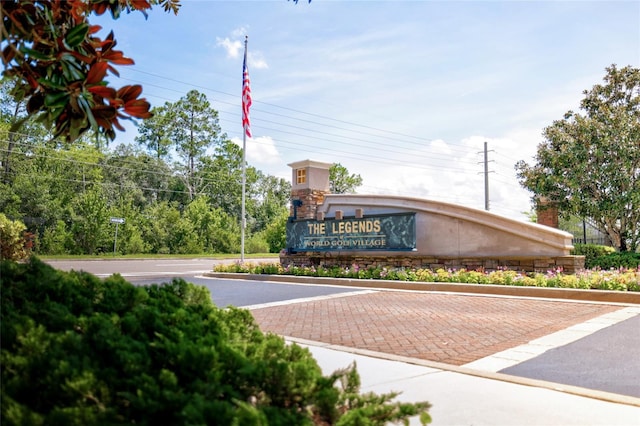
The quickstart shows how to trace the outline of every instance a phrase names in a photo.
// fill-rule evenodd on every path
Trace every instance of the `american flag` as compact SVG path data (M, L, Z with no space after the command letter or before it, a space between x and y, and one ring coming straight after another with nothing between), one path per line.
M245 134L249 137L252 137L250 127L249 110L252 104L249 74L247 64L247 46L245 40L245 47L243 67L243 74L242 97L242 123Z

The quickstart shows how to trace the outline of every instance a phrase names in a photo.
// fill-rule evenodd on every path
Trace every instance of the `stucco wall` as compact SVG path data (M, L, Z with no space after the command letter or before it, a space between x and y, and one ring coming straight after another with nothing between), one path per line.
M411 254L417 256L466 257L537 257L554 257L569 256L571 248L572 234L542 225L514 220L485 211L448 203L422 199L391 196L359 195L338 195L328 194L317 208L318 212L324 212L325 217L334 217L337 210L343 211L344 216L354 216L356 207L364 209L365 216L390 213L407 212L416 212L416 234L417 251Z

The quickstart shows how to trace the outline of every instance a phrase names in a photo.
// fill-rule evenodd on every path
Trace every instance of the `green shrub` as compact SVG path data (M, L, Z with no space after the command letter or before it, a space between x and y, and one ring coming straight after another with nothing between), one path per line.
M359 378L354 366L325 377L308 350L294 344L288 345L279 336L262 334L249 311L234 308L218 309L212 303L207 290L177 279L167 284L142 287L133 286L118 275L102 280L88 273L57 271L34 258L25 265L7 261L0 262L1 412L3 425L14 425L193 424L283 425L296 424L361 424L380 425L419 414L424 423L428 421L428 403L409 404L390 401L395 395L358 394Z
M612 269L627 268L638 268L640 265L640 253L626 252L616 252L595 258L591 261L590 268Z
M27 240L25 231L26 227L21 221L14 221L9 219L2 213L0 213L0 258L11 260L23 260L29 257L30 255L32 244Z
M285 212L277 217L270 223L266 227L264 232L265 238L269 245L269 251L272 253L277 253L286 247L286 225L288 218L288 212Z
M607 255L616 251L613 247L601 245L593 244L575 244L573 249L570 254L574 255L585 256L585 268L592 268L594 267L593 263L596 258Z
M125 235L123 235L122 241L117 241L117 246L123 253L128 254L134 254L145 253L149 252L149 244L146 243L142 237L140 230L131 226L127 233L121 233ZM117 238L120 239L120 234Z
M268 242L265 239L263 233L257 233L250 236L246 239L245 244L245 253L249 254L264 253L268 253L270 249Z
M55 225L45 228L40 241L38 253L43 254L63 254L68 252L66 247L72 243L72 235L67 231L65 223L61 220L56 220Z

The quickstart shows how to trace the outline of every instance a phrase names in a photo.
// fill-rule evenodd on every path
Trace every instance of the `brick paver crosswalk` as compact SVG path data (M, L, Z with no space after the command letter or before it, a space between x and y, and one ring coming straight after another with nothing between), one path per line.
M316 341L457 365L461 365L528 342L535 339L621 308L610 305L543 300L426 293L381 291L373 293L253 309L252 313L263 331Z

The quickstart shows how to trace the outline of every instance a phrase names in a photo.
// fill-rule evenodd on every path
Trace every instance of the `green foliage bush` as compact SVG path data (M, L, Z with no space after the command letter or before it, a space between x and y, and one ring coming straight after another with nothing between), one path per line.
M269 245L269 253L278 253L286 247L286 225L289 213L285 212L269 223L264 232L265 238Z
M5 214L0 213L0 258L11 260L22 260L27 258L30 254L32 245L30 241L27 240L25 232L26 226L21 222L8 219Z
M309 351L294 344L288 346L281 337L262 334L248 311L232 308L223 310L214 307L207 290L177 279L168 284L135 287L118 275L102 280L88 273L57 271L34 258L24 265L2 260L0 277L1 383L1 413L3 425L208 424L241 425L291 425L295 424L380 425L419 414L424 424L428 421L428 403L407 404L391 401L396 395L358 394L359 379L354 366L325 377Z
M638 268L640 264L640 253L626 252L616 252L614 248L607 246L591 244L576 244L571 254L585 256L585 267L590 268L610 269L629 268Z
M245 244L245 253L250 254L265 253L269 253L269 246L268 242L264 239L264 232L260 233L257 233L250 236L246 239Z
M54 226L49 227L45 229L40 240L40 243L38 252L44 254L64 254L68 252L67 247L73 245L73 239L71 234L66 229L65 223L61 220L57 220Z
M602 256L605 256L616 251L613 247L595 244L575 244L574 248L571 252L572 255L580 255L585 256L585 268L593 268L595 259Z
M626 268L638 268L640 265L640 253L626 252L615 252L603 256L597 257L591 261L591 268L611 269Z

